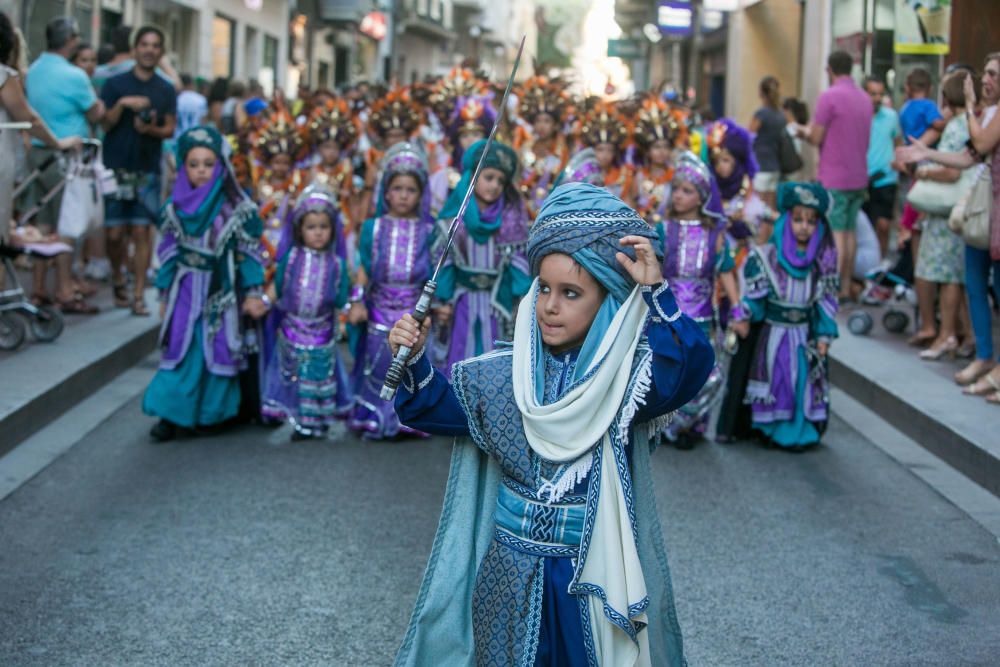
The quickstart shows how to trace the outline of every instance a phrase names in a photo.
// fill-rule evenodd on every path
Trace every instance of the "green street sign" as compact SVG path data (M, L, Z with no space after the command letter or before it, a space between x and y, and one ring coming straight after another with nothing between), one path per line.
M607 53L608 57L616 57L626 59L634 59L643 58L644 54L641 41L630 39L609 39L607 42Z

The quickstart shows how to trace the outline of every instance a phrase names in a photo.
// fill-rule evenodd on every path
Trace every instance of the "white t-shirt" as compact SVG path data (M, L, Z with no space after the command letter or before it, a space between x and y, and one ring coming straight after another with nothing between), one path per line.
M871 221L863 211L859 211L857 218L856 231L857 247L853 274L856 279L863 280L867 274L878 266L881 261L881 252L878 239Z
M194 91L184 90L177 97L177 121L174 136L175 140L185 131L200 124L208 113L207 99L202 95Z

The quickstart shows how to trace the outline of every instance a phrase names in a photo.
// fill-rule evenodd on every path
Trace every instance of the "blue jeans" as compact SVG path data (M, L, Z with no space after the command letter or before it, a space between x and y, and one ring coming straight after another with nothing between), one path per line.
M991 310L988 294L991 267L993 272L992 286L996 297L1000 302L1000 261L990 261L990 250L982 250L965 245L965 262L966 284L971 319L975 337L976 349L976 358L986 360L993 358Z

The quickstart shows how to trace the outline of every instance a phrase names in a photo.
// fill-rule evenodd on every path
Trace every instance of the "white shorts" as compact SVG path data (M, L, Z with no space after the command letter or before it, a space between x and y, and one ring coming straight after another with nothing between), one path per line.
M776 192L780 179L781 174L778 171L768 172L757 172L753 179L753 190L758 193L771 192Z

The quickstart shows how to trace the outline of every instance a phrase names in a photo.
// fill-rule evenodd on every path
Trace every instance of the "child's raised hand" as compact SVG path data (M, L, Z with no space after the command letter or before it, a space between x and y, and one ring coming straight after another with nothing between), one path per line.
M350 307L347 318L349 323L353 325L357 325L367 321L368 319L368 312L364 302L353 302Z
M425 320L421 327L410 314L405 314L393 327L388 334L388 340L393 357L397 352L400 346L410 346L414 357L424 346L430 324L429 318Z
M624 252L618 252L616 256L619 263L625 268L636 283L643 285L654 285L663 281L661 266L649 239L642 236L630 235L622 238L619 243L626 247L632 247L636 254L636 260L632 260Z

